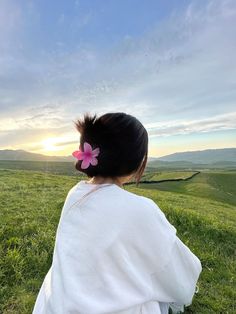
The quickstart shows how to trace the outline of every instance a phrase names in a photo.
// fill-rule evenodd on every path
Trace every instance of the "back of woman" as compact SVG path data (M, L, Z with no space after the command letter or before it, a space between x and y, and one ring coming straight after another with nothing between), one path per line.
M136 118L123 113L112 113L101 116L99 120L86 114L83 120L78 120L76 124L78 130L81 134L80 143L80 149L72 154L77 158L76 169L87 174L91 181L81 180L69 191L64 204L57 230L52 264L44 279L34 307L33 314L74 314L78 313L89 314L115 313L120 314L167 314L170 307L173 313L184 310L184 305L190 305L195 292L197 281L202 269L200 261L177 236L175 227L171 225L158 205L149 198L132 193L124 189L123 184L135 176L137 185L144 170L147 159L148 138L146 130ZM121 158L115 161L114 157Z

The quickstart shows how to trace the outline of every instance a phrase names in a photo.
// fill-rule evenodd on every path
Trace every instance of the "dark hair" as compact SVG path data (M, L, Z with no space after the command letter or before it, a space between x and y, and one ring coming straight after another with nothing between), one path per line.
M108 177L114 177L130 175L135 172L136 187L138 185L147 163L148 149L148 133L140 121L133 116L123 112L107 113L99 117L95 114L91 114L86 112L83 117L73 121L77 130L80 134L80 149L83 149L83 145L86 140L93 148L100 147L100 154L96 157L99 163L95 166L91 165L86 169L82 169L81 166L82 161L78 160L75 165L75 168L79 171L84 173L89 177L97 176Z

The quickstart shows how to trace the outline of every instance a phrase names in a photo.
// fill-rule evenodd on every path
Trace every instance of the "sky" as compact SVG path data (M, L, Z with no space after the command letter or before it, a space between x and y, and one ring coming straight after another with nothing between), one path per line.
M236 147L236 2L232 0L199 0L195 1L175 0L53 0L0 0L0 149L20 149L47 155L70 155L79 146L79 134L72 123L86 112L95 113L99 116L108 112L123 112L136 116L147 130L149 137L149 157L159 157L177 152L219 148Z

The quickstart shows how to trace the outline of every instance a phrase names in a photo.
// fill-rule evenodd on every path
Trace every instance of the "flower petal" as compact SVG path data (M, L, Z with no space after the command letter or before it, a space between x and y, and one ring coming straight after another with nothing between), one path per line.
M96 157L92 157L91 162L92 165L94 166L98 164L98 161Z
M81 168L83 169L87 169L89 167L90 163L90 158L86 158L82 161Z
M99 152L100 154L100 149L98 147L96 148L92 151L92 156L94 157L98 156Z
M92 153L92 148L90 144L86 142L84 142L84 152L89 153L93 154Z
M83 158L83 152L79 150L75 151L72 153L73 156L79 160L82 160Z

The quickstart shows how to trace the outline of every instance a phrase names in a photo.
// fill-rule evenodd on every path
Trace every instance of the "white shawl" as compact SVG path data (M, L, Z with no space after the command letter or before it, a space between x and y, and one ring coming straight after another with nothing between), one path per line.
M202 269L200 261L176 235L176 228L168 222L164 214L155 202L148 198L134 194L114 184L105 184L99 185L99 189L86 196L87 192L91 192L97 185L88 183L83 179L69 191L64 204L57 230L52 264L45 278L40 290L34 307L33 314L91 314L117 313L134 314L142 312L146 314L168 313L169 305L178 310L183 310L183 305L191 304L197 281ZM151 309L151 303L156 305Z

